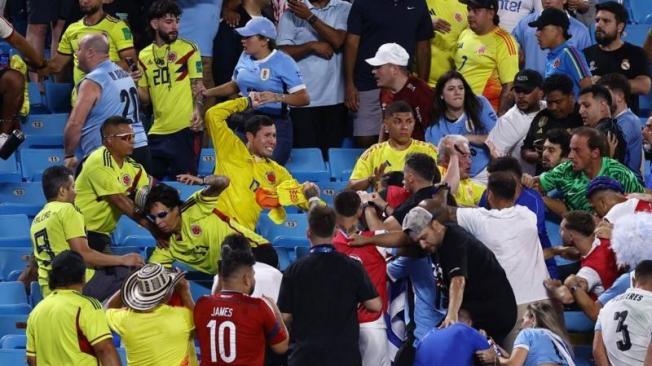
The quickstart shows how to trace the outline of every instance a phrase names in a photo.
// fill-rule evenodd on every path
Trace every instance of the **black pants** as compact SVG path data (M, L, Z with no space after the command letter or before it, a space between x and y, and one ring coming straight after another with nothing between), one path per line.
M87 236L88 244L91 249L104 253L105 251L109 251L112 244L112 240L110 235L92 231L88 231Z
M93 297L102 302L107 299L116 292L131 273L131 268L123 266L113 266L95 269L95 273L91 280L84 285L82 292L84 295Z
M325 159L327 158L327 149L334 147L340 147L346 131L347 110L344 104L337 104L337 105L313 107L301 108L291 108L290 115L293 124L294 144L294 148L300 148L315 147L320 148Z
M166 135L149 135L149 145L151 154L152 168L150 174L159 180L163 180L166 176L175 181L177 174L188 174L197 175L198 160L201 147L201 133L193 132L188 127L177 132Z

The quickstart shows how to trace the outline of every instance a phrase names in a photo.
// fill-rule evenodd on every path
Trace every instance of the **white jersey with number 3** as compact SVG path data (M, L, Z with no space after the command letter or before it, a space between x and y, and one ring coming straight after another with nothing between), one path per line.
M623 294L608 302L600 312L596 326L596 330L601 330L604 344L611 364L616 365L643 365L652 337L652 292L646 291L639 288L630 288Z

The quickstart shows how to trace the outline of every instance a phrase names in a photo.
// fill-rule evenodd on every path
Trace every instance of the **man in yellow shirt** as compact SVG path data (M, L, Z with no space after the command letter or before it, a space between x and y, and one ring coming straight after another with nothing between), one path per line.
M175 177L180 174L196 174L203 127L203 98L199 92L202 87L202 62L199 50L193 42L177 37L180 12L179 6L173 0L159 0L152 4L148 13L148 22L154 34L154 42L142 50L139 55L139 62L144 76L138 81L138 92L142 104L152 104L154 115L153 125L148 132L148 138L152 159L152 168L150 173L160 181L165 177ZM193 97L193 90L197 92L197 97Z
M80 2L80 8L85 17L69 25L62 35L57 52L50 60L44 74L59 73L72 59L74 63L73 79L76 86L86 74L80 69L76 53L79 48L79 42L84 35L91 33L101 33L106 35L109 40L110 51L109 52L110 60L120 64L126 70L130 70L130 64L137 62L137 54L134 48L132 32L126 23L105 13L102 5L104 0L85 0ZM140 78L140 72L131 73L135 79Z
M447 135L439 142L439 159L438 164L442 177L442 181L447 183L456 202L461 207L477 207L486 188L483 184L474 181L470 178L471 160L471 151L469 145L469 141L463 135Z
M193 337L194 325L193 316L194 302L191 295L189 286L182 273L169 271L159 264L147 264L128 278L120 290L107 303L106 317L109 327L120 336L126 350L127 363L131 366L158 365L198 366ZM166 304L170 299L173 293L180 298L181 306L171 306Z
M83 289L84 295L91 296L101 301L107 298L117 290L129 273L128 267L143 265L143 260L138 254L132 253L121 256L107 255L89 248L86 236L83 216L73 204L76 195L73 174L68 168L61 166L54 166L45 170L42 177L43 190L47 203L34 219L30 231L35 259L38 265L38 281L43 295L47 296L50 292L48 284L48 276L51 270L53 257L66 250L72 250L81 255L88 267L99 266L107 266L96 271L91 268L87 268L85 277L86 283Z
M114 346L113 341L102 306L98 300L81 294L85 281L84 277L86 269L83 258L77 253L67 250L62 252L53 259L48 283L53 292L38 304L30 314L27 323L27 342L26 349L27 361L30 366L41 365L60 365L95 366L101 364L105 366L117 366L121 364Z
M430 14L435 32L435 36L430 40L431 50L431 55L430 72L428 82L430 86L434 87L441 75L455 68L454 59L457 43L460 33L468 27L468 23L467 18L468 14L467 7L458 0L426 0L428 10Z
M215 175L229 176L231 183L219 196L217 202L217 209L249 230L254 230L260 214L264 208L270 208L270 219L279 224L285 220L284 205L295 205L306 210L312 203L320 201L318 197L319 189L314 183L306 182L300 185L285 168L271 159L276 143L276 130L273 119L262 115L256 115L246 118L244 125L246 144L228 127L226 120L235 113L242 112L253 106L257 99L243 97L221 103L208 110L205 117L206 127L215 149L216 161Z
M104 251L111 243L111 234L114 230L121 216L125 214L144 227L150 230L156 239L160 236L156 228L147 220L139 215L134 202L138 190L142 187L150 184L150 179L142 166L129 157L134 149L134 133L129 119L115 116L106 120L101 127L101 134L103 146L92 152L84 162L80 173L76 180L77 194L75 204L83 214L86 225L89 247L99 251Z
M410 105L403 101L392 102L385 110L384 128L389 137L387 141L375 144L366 150L357 161L350 177L348 187L355 190L366 190L370 187L375 189L384 173L403 170L406 156L412 153L423 153L430 156L436 161L437 157L437 150L435 146L429 143L416 140L411 137L415 122L413 110Z
M463 0L468 7L468 16L469 28L460 33L457 43L457 48L454 59L456 68L471 86L475 95L483 95L488 99L499 116L505 113L513 103L511 88L515 76L519 70L518 55L518 45L514 38L499 26L498 7L498 0Z
M153 223L165 234L170 234L170 244L168 249L156 248L149 259L150 263L159 263L169 267L176 260L184 263L199 271L211 275L217 274L217 267L220 256L222 243L226 237L232 234L241 234L247 238L254 252L263 257L256 259L276 267L278 263L274 250L266 239L239 224L217 209L217 204L219 197L230 184L228 177L210 175L200 179L185 175L183 179L192 179L192 183L208 185L207 187L195 193L188 198L185 203L181 201L177 190L167 185L161 183L151 189L147 196L144 210L149 220Z

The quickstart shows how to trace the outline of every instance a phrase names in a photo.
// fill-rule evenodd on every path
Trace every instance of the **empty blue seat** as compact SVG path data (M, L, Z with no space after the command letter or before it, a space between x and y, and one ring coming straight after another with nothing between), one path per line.
M332 148L328 150L331 179L342 181L348 181L355 164L359 157L364 151L363 149L349 148Z
M347 185L347 182L338 181L334 182L319 182L320 194L320 198L326 202L329 206L333 206L333 201L336 194L341 191L345 189Z
M62 165L64 161L64 153L63 149L19 149L23 178L29 181L41 181L43 171L51 166Z
M642 47L647 35L650 25L648 24L628 24L625 30L624 40L637 46ZM645 1L650 1L648 0L642 0Z
M31 312L32 308L29 304L23 303L19 304L14 304L0 305L0 314L6 314L4 315L15 314L17 315L22 314L28 314Z
M22 214L17 214L13 215L0 215L0 223L2 223L2 230L0 230L0 247L31 247L30 232L30 223L26 215Z
M26 335L18 334L10 334L3 336L0 340L0 349L26 349Z
M156 242L149 231L144 228L129 218L130 217L123 216L119 221L113 234L113 240L115 245L120 246L137 246L142 247L151 246L155 246Z
M0 182L21 182L21 172L18 165L15 152L6 160L0 158Z
M26 324L28 316L27 314L0 314L0 337L9 334L25 334ZM5 365L1 361L0 364Z
M262 215L259 220L258 231L262 236L269 240L273 246L293 247L298 246L310 246L306 236L307 226L307 215L301 213L299 214L287 214L287 218L285 222L279 225L274 224L266 215Z
M204 188L201 186L193 185L189 185L178 182L171 181L169 182L165 181L167 182L162 182L174 188L178 191L182 201L184 201L189 198L189 196Z
M23 366L27 366L26 357L26 351L23 349L0 349L0 365Z
M30 284L30 303L32 307L36 307L36 306L43 298L41 291L41 289L39 283L33 280Z
M21 282L16 281L14 282L0 282L0 305L24 304L28 304L27 296L24 284Z
M632 21L636 23L644 23L648 15L652 13L652 2L649 0L629 0L629 5L631 9L633 17Z
M278 257L278 263L280 272L281 271L285 271L286 268L293 262L290 258L290 253L294 250L293 248L285 247L274 247Z
M594 330L595 323L590 319L581 311L565 311L564 316L565 324L568 332L577 333L592 333Z
M26 246L24 247L0 247L0 281L6 281L9 274L13 271L20 270L22 271L26 266L26 261L23 259L32 254L32 246Z
M28 95L30 106L30 113L40 114L43 113L49 113L42 94L41 94L39 89L38 84L30 82L28 85Z
M0 183L0 214L24 214L33 217L42 209L46 202L45 198L42 192L42 187L41 183L35 182L24 182L20 183Z
M62 113L60 114L31 114L27 117L27 121L22 127L23 131L27 137L22 147L36 147L59 148L63 148L63 132L68 118L68 114Z
M51 113L68 113L71 109L71 93L73 88L73 84L65 83L60 83L44 82L45 92L45 100L48 108Z
M320 182L329 181L329 175L324 161L320 149L316 148L300 148L296 149L292 149L288 160L284 167L300 182L307 181Z
M200 155L198 167L198 174L202 176L210 175L214 173L216 161L215 156L215 152L213 148L202 148Z

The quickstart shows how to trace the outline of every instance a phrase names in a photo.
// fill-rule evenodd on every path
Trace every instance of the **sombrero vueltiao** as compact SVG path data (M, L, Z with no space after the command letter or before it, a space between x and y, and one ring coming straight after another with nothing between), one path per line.
M183 272L171 272L165 269L162 265L151 263L146 265L129 276L122 287L121 296L122 302L130 308L135 310L144 311L150 310L166 300L173 290L176 284L183 276Z

